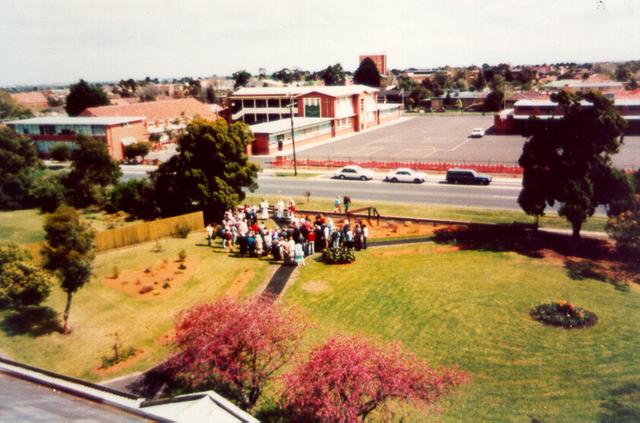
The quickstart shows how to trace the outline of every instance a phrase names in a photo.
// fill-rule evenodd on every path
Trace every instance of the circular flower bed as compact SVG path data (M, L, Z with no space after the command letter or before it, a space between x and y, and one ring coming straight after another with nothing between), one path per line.
M530 313L534 319L546 324L568 328L580 328L589 327L595 325L597 321L596 314L585 309L578 307L574 304L566 301L560 301L546 304L541 304L532 309Z
M355 261L355 255L353 250L345 248L340 247L338 248L331 248L323 250L322 257L323 262L327 264L347 264Z

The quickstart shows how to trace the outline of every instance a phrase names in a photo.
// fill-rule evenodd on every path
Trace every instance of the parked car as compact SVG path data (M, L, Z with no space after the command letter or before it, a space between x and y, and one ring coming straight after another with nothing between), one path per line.
M409 168L399 168L389 172L385 176L385 181L392 182L406 182L421 183L425 182L426 178L425 174L421 172L416 172Z
M369 180L373 179L374 172L356 165L350 165L342 168L334 173L334 177L340 179L350 179Z
M480 128L473 128L470 134L470 137L475 138L482 138L485 134L485 133L484 129Z
M446 176L446 182L454 184L476 184L489 185L492 179L491 175L482 174L470 169L448 169Z

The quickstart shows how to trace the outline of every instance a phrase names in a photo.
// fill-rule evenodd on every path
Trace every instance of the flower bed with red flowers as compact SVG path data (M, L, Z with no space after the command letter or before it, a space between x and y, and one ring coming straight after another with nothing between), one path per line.
M546 304L541 304L532 309L530 313L532 318L548 325L557 326L569 329L574 328L583 328L595 325L598 320L596 314L567 301L559 301Z

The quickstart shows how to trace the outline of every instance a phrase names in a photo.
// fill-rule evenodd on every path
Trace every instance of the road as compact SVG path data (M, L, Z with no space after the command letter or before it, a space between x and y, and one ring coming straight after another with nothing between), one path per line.
M434 179L423 184L399 183L391 183L383 182L380 176L371 181L359 181L337 180L324 176L308 179L302 179L261 175L258 180L259 188L254 194L293 196L301 196L306 191L310 191L314 197L325 197L332 198L348 194L352 199L363 200L445 205L508 209L519 209L517 202L517 197L520 190L520 180L495 182L488 186L469 186L444 184Z
M520 210L517 200L521 187L521 180L508 178L497 178L488 186L451 185L444 183L444 175L428 175L428 181L422 184L402 183L388 183L382 181L383 175L378 172L373 181L353 181L332 179L328 174L308 178L280 177L264 172L259 175L258 181L259 189L253 193L259 195L301 196L308 190L315 197L333 198L347 194L358 201L380 201L425 204L433 204L463 207L488 208L511 210ZM144 178L148 170L153 167L123 166L123 180ZM599 207L596 211L596 215L605 215L605 208Z

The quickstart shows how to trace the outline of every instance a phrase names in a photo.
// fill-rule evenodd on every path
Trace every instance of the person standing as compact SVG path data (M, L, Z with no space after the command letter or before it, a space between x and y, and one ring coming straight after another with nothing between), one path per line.
M334 213L342 213L341 206L341 201L339 196L337 196L334 201Z
M367 242L369 233L368 231L368 227L365 225L367 224L362 224L362 231L363 245L363 249L367 249Z
M261 204L260 202L261 215L261 219L264 220L268 220L269 218L269 203L264 199L263 198Z
M351 205L351 200L348 194L343 197L343 201L344 209L345 214L348 214L350 205Z
M305 266L305 264L304 253L302 244L298 243L299 244L295 244L294 251L294 258L296 265L300 265Z
M207 237L208 242L208 246L211 247L212 245L213 237L214 233L214 229L210 222L206 227Z

